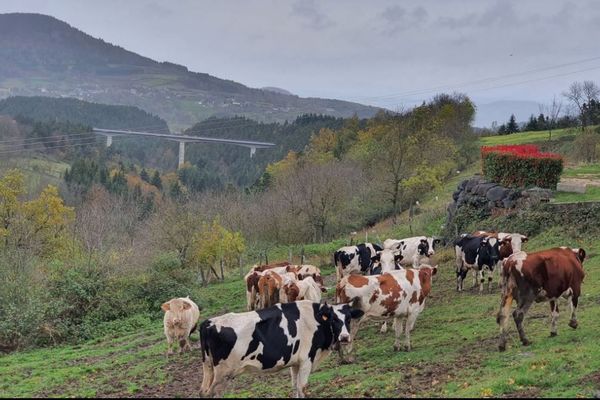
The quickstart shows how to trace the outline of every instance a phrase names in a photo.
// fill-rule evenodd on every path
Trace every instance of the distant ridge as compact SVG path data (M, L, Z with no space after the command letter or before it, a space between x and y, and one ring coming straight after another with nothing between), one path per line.
M284 89L276 87L263 87L260 89L264 90L282 94L290 95L294 95L292 93Z
M164 119L174 128L181 129L212 116L223 117L240 115L261 121L278 121L291 120L306 113L331 115L337 117L349 117L355 114L362 118L373 116L378 108L345 101L315 98L301 98L279 88L253 89L236 82L217 78L208 74L189 71L186 67L168 62L158 62L91 36L53 17L40 14L13 13L0 15L0 99L13 95L69 97L109 104L120 104L137 106Z

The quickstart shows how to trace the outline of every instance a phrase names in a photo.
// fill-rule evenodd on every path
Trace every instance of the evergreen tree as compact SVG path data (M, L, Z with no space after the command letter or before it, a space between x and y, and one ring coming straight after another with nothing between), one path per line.
M524 128L525 131L536 131L540 130L539 128L538 119L532 114L531 114L527 123Z
M140 173L140 178L144 181L148 183L150 183L150 177L145 169L146 168L142 168L141 172Z
M510 134L514 133L519 132L519 128L517 122L516 124L516 119L514 115L515 114L511 114L509 121L506 126L506 134Z
M162 181L159 173L157 169L154 174L150 183L156 187L160 190L162 190Z

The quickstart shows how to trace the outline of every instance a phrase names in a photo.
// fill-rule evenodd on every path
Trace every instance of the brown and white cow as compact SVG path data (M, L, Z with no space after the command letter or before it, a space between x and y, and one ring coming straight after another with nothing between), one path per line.
M353 308L361 309L365 314L357 322L353 323L349 343L346 350L346 355L341 354L343 360L350 361L345 357L350 355L352 348L352 344L361 323L369 319L384 320L394 319L395 336L394 349L410 351L410 333L413 329L418 316L424 308L426 299L431 290L432 276L436 274L438 268L423 264L417 269L405 269L388 272L380 275L364 276L355 274L346 276L339 282L336 288L336 298L342 303L351 303ZM404 331L405 341L401 345L400 336Z
M254 265L244 278L246 285L247 309L249 311L256 309L258 301L258 281L265 271L271 271L279 273L294 272L296 271L296 267L287 262L278 263L266 265Z
M275 269L271 269L263 272L258 281L258 309L268 308L280 302L280 293L283 286L283 282L286 278L292 281L298 281L297 275L294 269L287 272L287 270L282 271L278 271ZM289 266L284 268L288 270Z
M310 300L319 304L322 298L321 293L321 287L310 275L301 280L295 280L289 276L284 277L282 286L280 290L279 299L280 303L287 303L302 300Z
M558 298L563 297L569 300L571 315L569 326L574 329L578 326L576 315L576 311L581 290L581 285L585 275L582 264L586 254L584 248L573 249L565 247L559 247L532 253L520 252L514 254L502 262L503 292L497 322L500 326L499 350L503 352L506 348L506 333L509 315L513 300L517 301L517 308L512 313L522 344L526 346L530 344L523 329L523 321L526 313L534 302L549 301L551 314L551 336L557 336L558 304Z
M318 267L311 265L304 264L302 265L295 265L297 275L299 280L303 280L307 277L312 277L319 286L321 291L324 292L326 291L320 269Z

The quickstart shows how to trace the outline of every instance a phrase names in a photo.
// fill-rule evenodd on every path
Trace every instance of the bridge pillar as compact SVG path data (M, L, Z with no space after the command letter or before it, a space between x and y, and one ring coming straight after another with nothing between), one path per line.
M256 147L250 147L250 157L252 158L256 151Z
M185 142L181 141L179 143L179 152L178 169L182 167L184 163L185 157Z
M106 147L110 147L112 144L112 135L106 135Z

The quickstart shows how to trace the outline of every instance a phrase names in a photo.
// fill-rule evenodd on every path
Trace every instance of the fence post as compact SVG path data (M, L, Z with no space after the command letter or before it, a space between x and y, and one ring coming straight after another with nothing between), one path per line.
M267 265L269 264L268 257L268 251L269 250L265 249L265 264Z
M241 277L243 277L243 261L241 253L238 257L239 270L240 276Z
M289 256L289 262L291 265L292 261L292 248L290 247L288 248L289 252L288 250Z
M304 253L304 247L301 248L300 265L304 265L305 254Z
M220 265L221 277L221 281L224 281L224 264L222 256L220 259Z

